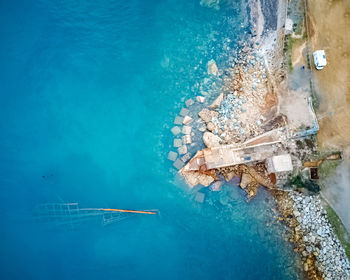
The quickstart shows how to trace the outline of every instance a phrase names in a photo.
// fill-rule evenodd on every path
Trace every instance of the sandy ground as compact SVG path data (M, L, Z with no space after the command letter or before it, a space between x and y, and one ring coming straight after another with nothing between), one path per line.
M312 50L323 49L326 51L327 61L328 65L321 71L314 71L316 90L320 98L320 106L317 112L320 126L320 130L318 134L318 139L320 147L326 147L344 150L344 154L345 160L338 169L336 174L327 181L323 194L341 217L348 230L350 230L350 130L350 0L308 0L309 14L308 22L311 45Z
M350 0L308 0L309 6L309 25L311 44L312 50L320 49L324 49L326 53L328 65L321 71L314 71L316 83L316 89L320 96L320 107L318 111L318 116L320 124L320 130L318 136L319 142L321 146L328 146L343 149L350 146Z

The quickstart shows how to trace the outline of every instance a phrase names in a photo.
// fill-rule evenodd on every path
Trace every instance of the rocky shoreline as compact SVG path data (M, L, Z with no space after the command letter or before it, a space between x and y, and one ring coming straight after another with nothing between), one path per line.
M350 265L344 249L340 243L331 226L327 218L327 214L322 204L321 196L317 195L311 196L302 194L295 191L290 192L276 191L272 193L276 199L282 219L291 230L290 240L295 246L294 251L300 253L303 263L303 267L308 279L324 279L329 280L333 279L346 280L350 278Z
M259 152L264 153L268 147L273 154L294 150L297 141L290 136L284 115L279 112L279 91L287 90L284 81L288 74L283 64L283 53L280 40L286 4L285 0L278 0L277 30L267 30L263 29L266 10L263 5L268 5L271 11L271 1L248 1L251 6L252 36L249 42L241 44L241 48L232 59L232 68L221 70L213 59L207 62L208 77L200 84L200 94L193 99L186 100L184 107L174 121L175 126L171 131L175 137L173 145L177 152L169 151L168 158L184 177L191 187L198 185L209 187L211 191L220 191L223 181L239 181L240 187L246 191L249 200L256 195L259 186L267 186L275 199L281 216L279 220L284 221L290 230L290 240L295 246L294 252L300 254L304 271L307 279L350 279L350 265L344 250L330 224L319 195L283 189L283 176L277 179L270 176L264 163L257 161L253 164L237 164L232 166L208 168L208 164L203 161L208 150L222 149L220 153L231 152L231 148L249 148L258 146L262 143L274 143ZM299 152L292 160L297 161L298 168L302 169L300 154L306 151ZM195 199L200 202L204 202L204 194L200 193L200 199ZM207 148L202 150L204 143Z

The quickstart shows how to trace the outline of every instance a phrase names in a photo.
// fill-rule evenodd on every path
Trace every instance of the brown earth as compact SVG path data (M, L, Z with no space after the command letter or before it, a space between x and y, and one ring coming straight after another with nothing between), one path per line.
M320 106L317 112L320 126L320 130L318 134L318 140L321 147L328 147L338 149L347 149L350 155L350 54L350 0L307 0L309 12L308 22L311 50L324 49L326 53L327 61L327 66L321 71L314 70L316 86L316 90L320 98Z

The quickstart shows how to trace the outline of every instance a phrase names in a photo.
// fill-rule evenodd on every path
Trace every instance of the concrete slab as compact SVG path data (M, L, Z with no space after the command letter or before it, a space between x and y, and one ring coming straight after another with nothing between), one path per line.
M175 146L176 148L181 147L182 143L182 140L180 139L174 139L173 144L174 148Z
M180 170L184 165L184 162L182 161L178 158L178 160L177 158L173 165L174 167Z
M180 112L180 115L184 117L185 116L189 114L189 109L185 108L182 108Z
M175 161L177 157L178 154L176 152L170 151L168 154L168 160Z
M176 115L174 122L174 124L178 125L182 125L183 121L183 117L177 116Z
M181 131L182 130L178 127L176 126L172 128L171 131L173 135L176 135L180 133Z
M188 153L187 152L187 147L188 146L184 145L180 147L179 146L178 151L180 155Z

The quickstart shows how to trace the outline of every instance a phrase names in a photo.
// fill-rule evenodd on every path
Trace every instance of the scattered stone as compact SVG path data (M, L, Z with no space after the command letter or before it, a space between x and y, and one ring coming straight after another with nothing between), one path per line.
M188 99L185 103L187 107L189 107L194 104L194 103L193 99Z
M222 92L216 99L209 107L210 108L214 109L218 108L223 100L224 96L224 95Z
M181 147L182 143L182 140L180 139L176 139L178 138L174 139L173 144L173 146L179 148L177 147Z
M187 152L187 147L188 146L184 145L178 148L178 152L180 155L188 153Z
M176 126L172 128L171 131L173 134L174 135L176 135L180 133L181 131L181 129L177 126Z
M182 108L180 112L180 115L184 117L189 114L189 109L185 108Z
M174 122L174 124L178 125L182 125L183 121L183 117L177 116L176 115Z
M186 125L182 127L182 133L186 135L192 134L191 133L192 127L190 126L186 126Z
M168 160L175 161L177 157L177 153L172 151L171 150L168 154Z
M184 162L179 159L176 159L176 160L173 165L173 166L179 170L184 166Z
M186 124L184 125L191 123L193 120L191 117L186 115L183 120L183 124Z
M200 103L204 103L206 99L204 98L206 97L201 96L197 96L196 99L196 101Z
M207 126L202 126L197 129L201 132L205 132L207 128L205 127Z
M218 70L215 60L211 59L213 60L210 60L207 64L207 70L208 74L213 75L217 76L216 75L218 74Z
M222 139L218 136L213 134L214 133L209 132L205 132L203 135L203 140L206 146L209 148L217 147L221 145L221 143Z

